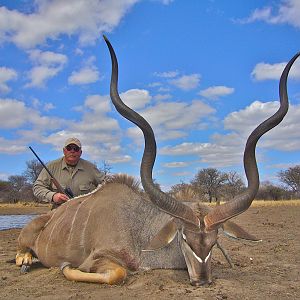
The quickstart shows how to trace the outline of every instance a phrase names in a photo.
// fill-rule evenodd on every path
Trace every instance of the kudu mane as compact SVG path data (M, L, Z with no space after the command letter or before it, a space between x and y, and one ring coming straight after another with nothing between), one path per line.
M102 183L97 186L94 190L89 193L77 196L69 200L70 201L92 195L103 189L106 185L111 184L122 184L128 187L134 191L134 192L139 193L141 192L139 180L132 176L124 173L119 173L117 174L107 175Z

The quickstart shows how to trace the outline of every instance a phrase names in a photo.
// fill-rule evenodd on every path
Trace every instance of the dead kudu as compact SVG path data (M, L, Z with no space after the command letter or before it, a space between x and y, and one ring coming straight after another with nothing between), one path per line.
M120 114L138 126L144 132L145 146L140 171L142 185L149 198L124 184L111 181L104 184L92 193L72 199L55 210L36 218L23 228L18 239L19 247L15 263L24 269L32 263L32 255L36 256L45 267L60 267L66 278L70 280L113 284L122 283L129 272L145 268L187 269L191 284L197 286L212 282L211 267L212 248L217 242L219 228L233 237L251 240L257 240L234 223L228 220L248 209L258 191L259 179L255 155L256 144L262 135L280 123L288 109L288 100L286 87L289 70L299 54L295 55L284 69L280 81L280 108L276 113L257 127L248 138L244 154L244 166L248 182L247 190L226 203L211 209L200 203L186 204L175 199L162 192L153 184L152 171L156 155L156 144L154 134L149 124L138 114L126 106L119 97L117 86L118 76L118 65L114 51L109 41L105 38L112 59L111 100Z

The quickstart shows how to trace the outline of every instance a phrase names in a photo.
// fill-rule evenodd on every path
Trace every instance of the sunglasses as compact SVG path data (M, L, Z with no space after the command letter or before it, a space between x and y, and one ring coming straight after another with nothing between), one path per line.
M79 152L81 148L76 145L68 145L64 148L68 151L74 150L75 152Z

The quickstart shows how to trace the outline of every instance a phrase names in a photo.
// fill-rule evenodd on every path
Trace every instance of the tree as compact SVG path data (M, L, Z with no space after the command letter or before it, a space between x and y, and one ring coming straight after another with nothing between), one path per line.
M31 160L26 162L27 167L23 174L29 183L33 184L35 182L43 168L42 164L37 160L35 159Z
M300 165L296 165L295 167L291 167L284 171L280 171L278 174L278 177L281 182L292 190L297 196L300 195Z
M10 184L12 189L17 192L21 191L23 187L27 184L27 180L25 176L19 175L13 175L8 177L8 180Z
M275 185L268 181L264 181L266 182L262 182L259 188L259 190L256 196L256 199L261 200L272 200L276 201L279 200L288 199L291 197L290 196L289 192L282 188Z
M26 200L33 199L32 188L31 184L29 184L25 176L21 175L13 175L8 177L8 181L10 185L10 189L8 194L7 195L9 200L15 202L19 200Z
M219 197L220 193L220 190L227 178L225 174L221 172L214 168L204 168L197 173L191 183L196 190L197 191L202 191L206 194L208 195L209 202L211 203L214 197L217 203L221 202L220 201Z
M102 166L98 167L101 172L105 174L104 175L109 177L111 174L111 169L112 169L111 165L109 165L104 159L102 162Z
M8 195L9 191L10 193L11 186L9 182L7 181L0 180L0 202L5 202L3 201L9 200Z
M226 178L226 182L223 185L222 190L222 194L223 194L225 198L229 200L234 198L234 197L240 193L245 189L245 185L240 175L236 172L230 172L224 174Z
M7 181L0 180L0 192L7 192L10 188L10 183Z

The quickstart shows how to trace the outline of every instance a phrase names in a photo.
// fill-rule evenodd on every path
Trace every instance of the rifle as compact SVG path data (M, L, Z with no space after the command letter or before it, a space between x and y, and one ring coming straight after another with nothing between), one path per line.
M52 174L45 164L43 162L32 148L30 145L29 148L45 169L51 178L51 179L53 183L56 187L59 193L61 193L67 195L69 198L73 198L74 196L74 195L71 189L68 187L65 189L64 189ZM60 205L56 203L53 203L52 205L52 209L56 208Z

